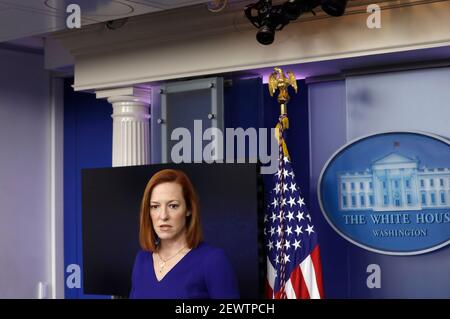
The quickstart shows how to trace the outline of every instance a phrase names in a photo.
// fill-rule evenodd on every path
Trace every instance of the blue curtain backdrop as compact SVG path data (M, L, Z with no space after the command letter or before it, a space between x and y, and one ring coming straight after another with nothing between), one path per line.
M232 79L232 86L226 86L224 90L225 118L225 127L232 128L240 127L244 129L252 127L257 128L266 128L269 130L276 126L280 112L280 108L275 97L270 97L267 83L263 85L261 77L251 79ZM290 128L287 135L287 142L290 154L294 162L294 169L302 188L302 192L308 199L309 195L309 137L308 114L308 91L305 82L302 80L298 82L298 94L296 94L290 89L291 95L291 99L288 105L288 113L290 124ZM271 176L264 175L264 181L266 185L271 185ZM269 146L269 138L267 142Z
M78 264L81 268L81 278L83 273L82 262L82 240L81 217L81 168L110 167L112 163L112 121L111 117L112 107L106 100L97 100L94 94L74 92L72 88L73 79L66 79L64 90L64 250L65 270L69 264ZM84 295L82 287L83 283L81 279L81 288L69 288L65 284L65 298L95 298L101 296ZM71 274L65 273L65 280Z

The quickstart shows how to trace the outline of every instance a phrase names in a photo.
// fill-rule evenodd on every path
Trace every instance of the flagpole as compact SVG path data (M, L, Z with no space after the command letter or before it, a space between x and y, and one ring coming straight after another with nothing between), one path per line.
M275 132L278 143L278 171L273 177L269 199L264 220L264 228L267 264L266 296L276 299L289 299L324 298L321 260L317 235L300 189L300 184L297 182L284 138L284 130L289 127L287 112L287 104L289 100L288 87L292 86L297 93L297 86L295 78L292 72L287 72L287 77L280 68L276 68L269 78L269 91L271 96L279 90L277 100L280 106L280 114Z
M281 189L281 197L285 198L284 194L286 185L284 174L281 174L284 170L283 164L286 158L289 158L287 147L283 135L283 131L289 128L289 122L287 114L287 104L290 98L288 91L289 86L292 86L297 93L297 85L295 77L292 72L288 71L286 76L281 68L275 67L273 72L269 78L269 92L271 96L278 90L278 95L277 100L280 107L280 114L278 124L276 125L275 136L277 139L279 146L279 151L280 155L279 162L279 168L280 178L279 182ZM281 222L280 220L281 255L280 265L280 280L281 284L279 298L283 300L287 298L285 287L286 282L285 273L285 263L284 259L285 253L285 226L284 219L285 212L281 208L280 213Z

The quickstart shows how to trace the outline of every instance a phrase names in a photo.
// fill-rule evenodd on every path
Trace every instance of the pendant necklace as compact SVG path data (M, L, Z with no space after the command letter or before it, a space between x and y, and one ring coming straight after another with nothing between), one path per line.
M164 260L158 252L156 253L161 262L159 262L159 273L162 273L167 262L179 254L185 247L184 245L182 248L173 255L165 259Z

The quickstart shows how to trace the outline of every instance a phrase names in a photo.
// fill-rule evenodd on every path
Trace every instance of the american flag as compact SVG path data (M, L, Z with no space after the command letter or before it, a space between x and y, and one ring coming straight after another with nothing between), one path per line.
M270 193L269 200L264 218L264 230L267 259L267 270L266 297L272 299L317 299L324 298L320 255L316 229L305 204L305 199L301 194L287 151L284 141L284 132L280 116L279 129L279 144L278 171L273 177L273 183Z

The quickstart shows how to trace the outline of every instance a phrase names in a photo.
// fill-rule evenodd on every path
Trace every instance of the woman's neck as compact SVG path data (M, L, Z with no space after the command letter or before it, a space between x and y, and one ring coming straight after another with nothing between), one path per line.
M160 244L158 248L159 252L163 251L164 252L169 254L172 252L178 251L184 247L187 247L187 244L185 236L180 236L180 237L176 239L166 240L161 240Z

